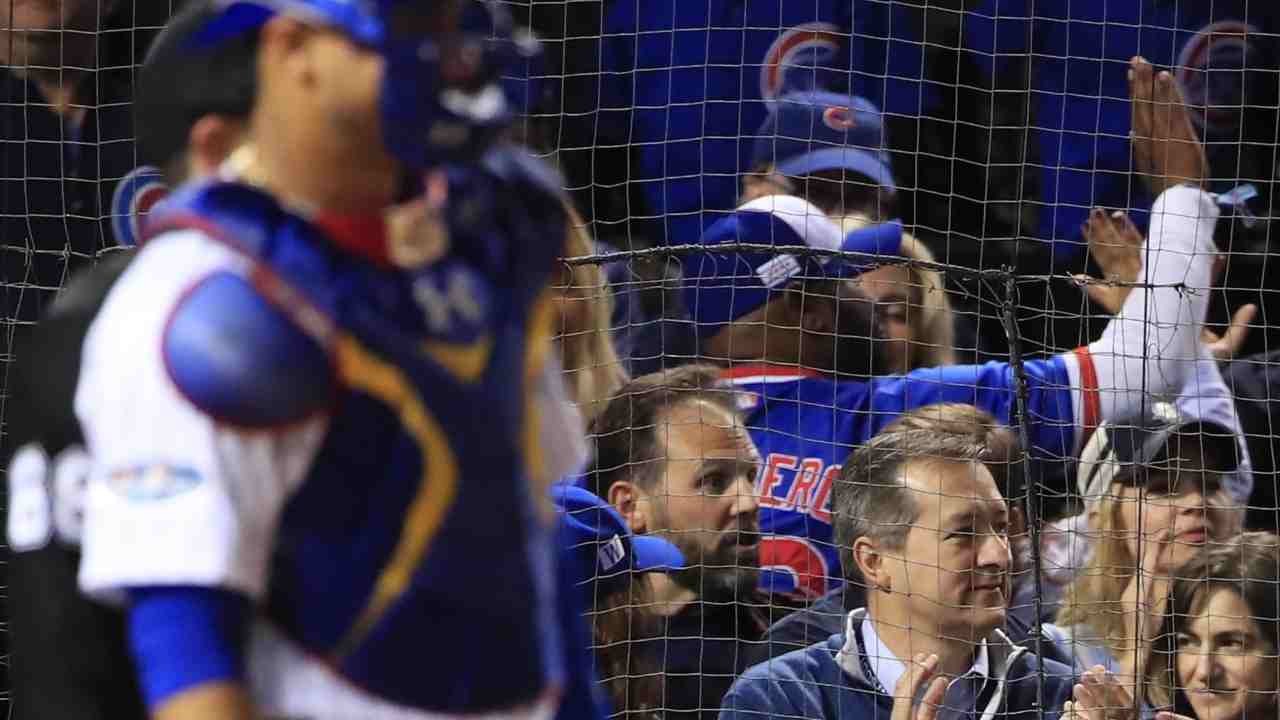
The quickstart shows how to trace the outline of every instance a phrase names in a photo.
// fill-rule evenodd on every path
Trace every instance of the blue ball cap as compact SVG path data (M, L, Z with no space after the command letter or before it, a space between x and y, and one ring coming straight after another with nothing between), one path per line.
M221 13L207 24L195 41L201 45L214 44L261 26L274 16L282 13L294 15L303 20L332 27L342 31L357 42L379 48L387 37L382 5L392 4L386 0L219 0L214 4L221 7Z
M825 91L804 91L786 94L776 100L767 119L758 131L753 153L753 166L758 168L770 165L779 173L790 176L804 176L827 170L846 169L865 176L887 190L897 191L885 145L881 113L875 105L864 98Z
M410 168L423 169L447 163L474 163L488 150L514 118L515 109L529 104L536 89L531 79L504 81L503 76L536 72L539 45L529 33L517 30L504 6L496 0L464 0L454 27L432 28L438 6L430 0L216 0L219 10L190 42L197 49L217 45L259 27L279 14L340 31L352 41L382 55L386 63L379 100L385 148Z
M629 572L664 572L685 568L685 560L676 546L660 538L634 535L621 515L610 505L584 488L560 482L551 488L551 498L558 511L558 540L561 545L571 550L579 562L576 571L578 583L601 582L611 583L624 581Z
M891 259L900 257L902 225L896 221L860 228L845 235L819 208L796 196L777 195L754 199L708 228L699 241L705 250L684 255L682 261L685 281L682 286L686 305L695 322L699 337L714 335L727 324L759 308L770 299L770 292L780 289L796 279L821 277L851 278L878 264L878 258ZM799 255L788 252L749 251L727 248L734 244L785 246L844 252L852 255Z

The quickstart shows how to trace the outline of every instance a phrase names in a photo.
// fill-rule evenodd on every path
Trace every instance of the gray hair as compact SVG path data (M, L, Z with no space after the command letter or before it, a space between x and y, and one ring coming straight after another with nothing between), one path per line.
M975 462L983 460L987 452L984 445L965 435L926 429L904 429L882 432L852 453L844 465L834 493L834 535L846 579L861 585L863 580L853 557L853 545L858 538L866 537L876 542L877 546L889 549L900 549L920 511L910 489L905 486L902 469L911 462Z

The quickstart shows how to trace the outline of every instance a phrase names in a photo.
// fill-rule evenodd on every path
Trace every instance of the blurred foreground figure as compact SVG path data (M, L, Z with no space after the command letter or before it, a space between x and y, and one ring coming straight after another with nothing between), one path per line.
M227 3L193 43L214 46L257 32L257 88L247 141L217 180L182 187L151 217L142 251L110 293L87 338L76 404L93 462L86 503L81 586L92 596L125 604L130 648L149 710L158 718L312 717L415 718L478 714L515 718L547 718L558 708L565 659L556 614L553 539L537 510L544 484L573 470L582 460L557 450L573 446L579 423L548 422L562 437L540 430L538 416L566 406L550 364L552 306L548 288L566 236L557 180L519 150L493 145L511 115L498 75L523 51L503 13L479 2L288 0ZM410 268L389 238L385 210L423 192L423 211L440 215L448 238ZM423 652L448 647L448 659L424 673ZM502 672L494 672L493 651L502 648Z

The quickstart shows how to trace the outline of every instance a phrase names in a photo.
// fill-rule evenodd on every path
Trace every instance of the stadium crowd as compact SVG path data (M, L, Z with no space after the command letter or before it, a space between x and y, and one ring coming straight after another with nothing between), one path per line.
M948 10L895 2L486 3L469 0L188 0L170 13L142 0L2 2L0 253L0 461L6 485L7 684L11 718L639 718L1233 720L1280 715L1280 411L1274 292L1265 281L1280 112L1280 13L1255 3L1099 3L1098 17L1003 0Z

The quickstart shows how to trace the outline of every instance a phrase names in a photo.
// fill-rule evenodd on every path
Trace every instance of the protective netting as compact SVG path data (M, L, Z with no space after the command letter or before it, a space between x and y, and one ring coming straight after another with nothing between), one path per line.
M993 604L973 578L1007 573L1005 632L1011 641L1082 671L1100 663L1129 686L1102 704L1149 704L1199 718L1272 717L1280 694L1276 594L1280 500L1277 493L1280 302L1271 255L1280 123L1280 11L1258 0L920 3L891 0L534 0L504 3L543 40L543 56L510 81L526 111L516 137L560 169L578 217L566 260L559 346L569 394L588 418L631 443L620 460L597 433L585 482L641 533L670 539L693 568L676 574L646 573L620 585L593 584L592 628L599 675L617 711L708 718L724 711L815 718L842 702L854 676L853 694L895 694L882 647L911 645L915 625L974 644L973 609ZM30 329L71 273L113 252L142 199L120 208L117 191L137 165L130 91L137 64L172 2L64 2L63 18L33 25L18 0L0 0L5 49L0 148L0 461L23 418L8 407L11 347ZM1201 268L1208 281L1142 282L1155 195L1131 148L1130 58L1137 54L1173 74L1207 158L1204 182L1222 216L1189 252L1219 257ZM853 453L913 409L902 442L930 448L911 432L968 437L920 453L970 469L913 496L881 495L859 506L865 478L847 476ZM784 218L761 233L736 224L710 254L706 237L747 198L805 196L845 233L899 219L907 233L892 253L815 245ZM1151 339L1186 319L1153 302L1114 319L1131 294L1154 293L1206 308L1204 353L1179 387L1167 387L1168 368L1124 362L1169 350ZM758 662L825 641L836 632L857 666L806 679L785 663L755 669L724 699L734 680ZM1066 669L1015 666L1029 682L1008 689L1009 710L1059 711ZM978 484L1008 502L1002 518L983 503L961 513L969 522L943 527L943 506L974 498ZM871 579L850 541L867 537L900 564ZM996 691L979 676L947 703L983 707ZM763 707L750 691L786 678L799 694ZM871 638L846 613L874 604L884 625ZM1190 428L1146 445L1124 433L1152 425ZM721 463L701 475L711 456L751 465L749 490ZM1003 571L978 558L1001 536L1010 556ZM1125 388L1129 414L1106 416L1107 393ZM17 58L18 38L61 26L29 46L44 55ZM1117 342L1086 362L1076 350L1109 336ZM694 389L708 390L701 413L680 415ZM680 387L643 417L641 397ZM844 264L863 274L852 289L834 279ZM989 415L941 419L956 406L980 407ZM841 530L841 505L866 516ZM49 87L75 87L61 107ZM1190 365L1199 350L1161 358ZM736 412L716 414L719 392ZM968 561L948 548L971 542ZM916 614L890 614L896 600ZM918 585L910 603L901 583Z

